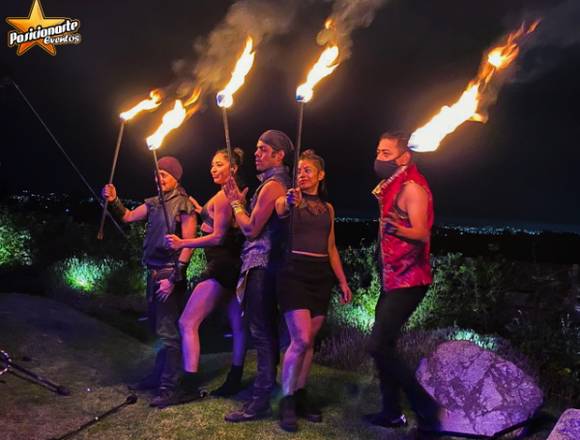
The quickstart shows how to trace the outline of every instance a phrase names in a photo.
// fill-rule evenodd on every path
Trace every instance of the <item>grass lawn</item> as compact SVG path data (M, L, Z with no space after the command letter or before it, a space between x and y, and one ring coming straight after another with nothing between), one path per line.
M73 393L65 398L10 373L0 376L0 439L31 440L59 437L124 401L128 394L125 383L150 369L154 354L152 348L103 323L62 304L45 298L18 294L0 294L0 348L11 354L13 361L69 388ZM138 402L103 420L73 438L113 440L136 439L160 440L177 439L272 439L276 438L317 439L406 439L411 434L406 430L390 430L372 427L361 421L361 415L378 409L380 399L375 379L371 376L314 365L310 382L310 394L323 406L324 422L316 425L302 420L299 433L291 434L280 431L275 419L239 424L225 423L223 415L238 406L238 401L210 398L177 407L160 410L148 408L149 394L140 393ZM222 383L228 368L229 354L203 356L202 368L207 388L212 389ZM244 379L249 384L255 371L255 353L249 352ZM544 434L532 437L539 440L548 437Z
M54 301L39 297L16 294L0 294L0 347L10 353L14 362L69 388L73 393L69 396L61 396L9 373L0 377L1 404L0 409L0 438L29 440L59 437L124 401L128 393L124 383L150 368L154 354L152 348L101 322ZM223 419L224 414L240 405L239 401L211 398L180 406L159 410L148 408L149 394L141 393L138 401L74 437L80 439L245 439L295 438L304 439L341 439L406 438L404 433L370 427L360 421L360 414L376 410L379 400L375 384L371 377L315 365L312 375L310 392L324 408L324 422L318 425L302 421L298 434L288 434L280 430L275 419L239 424L226 423ZM228 368L229 354L203 356L202 369L208 390L222 383ZM250 385L255 369L255 352L249 352L244 379Z

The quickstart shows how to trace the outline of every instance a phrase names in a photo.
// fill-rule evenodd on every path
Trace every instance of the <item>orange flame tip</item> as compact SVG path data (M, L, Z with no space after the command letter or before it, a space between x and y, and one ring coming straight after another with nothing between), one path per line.
M298 86L296 90L296 99L298 102L305 103L310 101L313 96L313 89L318 82L323 78L331 74L338 66L337 60L339 53L338 46L328 46L321 54L318 60L309 72L307 76L306 82Z
M249 36L246 41L246 45L243 52L235 65L230 81L223 90L219 91L216 96L217 105L222 108L230 108L233 104L233 96L238 89L245 83L245 77L251 68L253 64L255 56L255 52L253 50L253 39Z
M160 90L154 90L150 92L150 98L143 100L129 110L123 112L119 115L125 122L130 120L143 111L147 111L152 110L158 108L162 101L162 96Z
M162 119L162 122L158 129L150 136L146 140L147 145L150 150L156 150L161 146L167 134L180 126L186 118L187 113L180 99L176 101L173 109L165 113Z

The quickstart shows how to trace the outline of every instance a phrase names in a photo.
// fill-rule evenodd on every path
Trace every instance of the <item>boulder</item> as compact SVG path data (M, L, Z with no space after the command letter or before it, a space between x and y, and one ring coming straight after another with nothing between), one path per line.
M450 341L442 344L427 358L422 359L416 374L418 380L426 390L442 407L441 418L441 430L451 432L490 436L524 421L533 416L543 401L543 393L532 378L511 362L502 358L495 353L484 349L469 341Z
M575 440L580 439L580 409L567 409L560 417L556 425L550 434L547 440Z

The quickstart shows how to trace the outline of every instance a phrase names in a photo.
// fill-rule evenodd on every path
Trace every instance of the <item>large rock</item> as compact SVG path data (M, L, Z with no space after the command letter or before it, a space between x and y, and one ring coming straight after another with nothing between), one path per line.
M576 440L580 439L580 409L568 409L562 414L547 440Z
M443 408L441 416L441 430L490 436L526 420L532 416L543 402L543 393L530 377L515 365L492 352L483 349L471 342L465 341L452 341L441 344L429 357L422 360L417 371L417 379L429 393Z

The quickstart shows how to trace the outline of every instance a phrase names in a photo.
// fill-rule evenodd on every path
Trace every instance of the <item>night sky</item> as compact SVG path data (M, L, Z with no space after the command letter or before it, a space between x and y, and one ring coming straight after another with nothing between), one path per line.
M559 1L494 0L477 2L461 0L392 0L379 10L371 26L354 32L352 56L320 84L305 111L304 144L326 158L330 194L339 215L374 216L377 203L369 193L376 183L372 168L377 138L385 129L414 129L426 123L441 106L454 102L477 71L483 52L506 33L516 28L523 18L554 7ZM416 155L418 163L432 185L439 223L448 219L484 222L580 225L580 198L578 187L580 149L580 36L569 35L565 42L548 40L523 53L513 80L502 88L486 125L468 122L445 140L437 152ZM118 113L146 96L149 90L173 82L172 62L184 58L195 60L193 42L207 35L223 18L232 2L179 0L82 2L69 0L42 0L45 16L79 18L83 42L77 46L58 46L55 58L36 46L21 57L3 41L1 55L2 67L8 70L96 190L107 180L119 123ZM289 31L258 46L255 64L229 113L232 141L248 153L245 170L249 183L255 183L252 155L258 135L268 128L282 129L295 138L297 105L293 93L320 51L314 39L331 8L327 1L306 1ZM29 190L90 195L12 86L0 88L2 147L0 183L5 191ZM184 187L204 203L216 190L208 173L212 153L224 143L221 115L212 98L207 100L206 108L169 136L159 153L179 156L185 168ZM161 111L143 116L127 127L115 181L122 197L141 199L153 193L152 160L143 140L160 121ZM2 16L25 17L33 0L2 0ZM3 36L11 29L3 19Z

